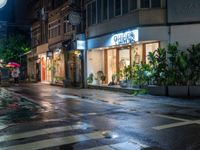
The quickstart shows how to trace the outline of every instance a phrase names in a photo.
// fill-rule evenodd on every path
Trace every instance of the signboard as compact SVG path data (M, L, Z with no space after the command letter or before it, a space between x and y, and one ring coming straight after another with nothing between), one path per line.
M76 45L78 50L85 50L86 45L85 42L86 41L81 40L77 40L77 45Z
M200 0L168 0L168 22L170 23L174 23L191 22L196 22L200 20Z
M79 13L73 11L69 14L68 18L70 23L75 26L80 24L81 20L81 17Z
M111 44L114 45L121 45L126 44L133 43L138 41L138 30L130 30L128 31L127 31L115 34L111 37Z
M46 54L47 57L53 57L53 52L51 51L47 51Z

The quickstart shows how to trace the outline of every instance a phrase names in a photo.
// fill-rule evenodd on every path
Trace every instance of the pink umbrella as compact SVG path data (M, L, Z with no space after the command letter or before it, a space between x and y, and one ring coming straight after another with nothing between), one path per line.
M9 62L6 66L7 67L15 67L19 68L21 65L17 63L13 62Z

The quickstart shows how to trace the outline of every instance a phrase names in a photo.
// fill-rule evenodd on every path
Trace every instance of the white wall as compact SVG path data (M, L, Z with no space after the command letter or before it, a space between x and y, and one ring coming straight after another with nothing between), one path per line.
M180 25L172 26L171 29L171 40L170 40L172 43L177 41L178 43L179 41L180 48L185 49L186 49L192 45L190 44L195 44L200 43L200 24L193 24L189 25Z
M88 72L87 70L87 75L88 77L90 73L93 73L95 77L97 76L97 72L99 71L103 71L105 74L104 69L104 51L102 50L90 50L92 51L88 51L88 55L87 66L88 64L87 68Z

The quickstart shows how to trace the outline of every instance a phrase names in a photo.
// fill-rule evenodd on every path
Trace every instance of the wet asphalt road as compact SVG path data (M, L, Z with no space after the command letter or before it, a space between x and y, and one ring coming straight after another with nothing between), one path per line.
M24 85L9 87L5 89L18 94L22 95L39 104L42 108L38 113L38 114L27 120L23 120L16 122L9 123L7 127L0 130L0 149L34 149L57 150L80 150L85 149L104 150L119 149L123 150L130 149L150 149L157 150L161 149L166 150L200 150L200 100L196 99L180 99L161 97L156 97L147 95L139 96L133 96L128 94L96 90L80 89L65 89L61 87L51 86L43 84L24 84ZM18 135L25 132L27 134ZM62 127L67 127L67 129L63 129ZM44 134L42 131L46 129ZM88 139L84 139L86 135ZM37 131L36 133L31 131Z

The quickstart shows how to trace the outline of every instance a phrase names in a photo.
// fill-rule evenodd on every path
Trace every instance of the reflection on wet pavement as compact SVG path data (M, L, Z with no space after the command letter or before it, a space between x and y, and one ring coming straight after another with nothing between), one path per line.
M37 117L39 110L43 108L42 107L35 103L31 101L26 98L22 97L4 89L0 89L0 128L4 129L7 124L15 123L18 122L22 122L30 120Z

